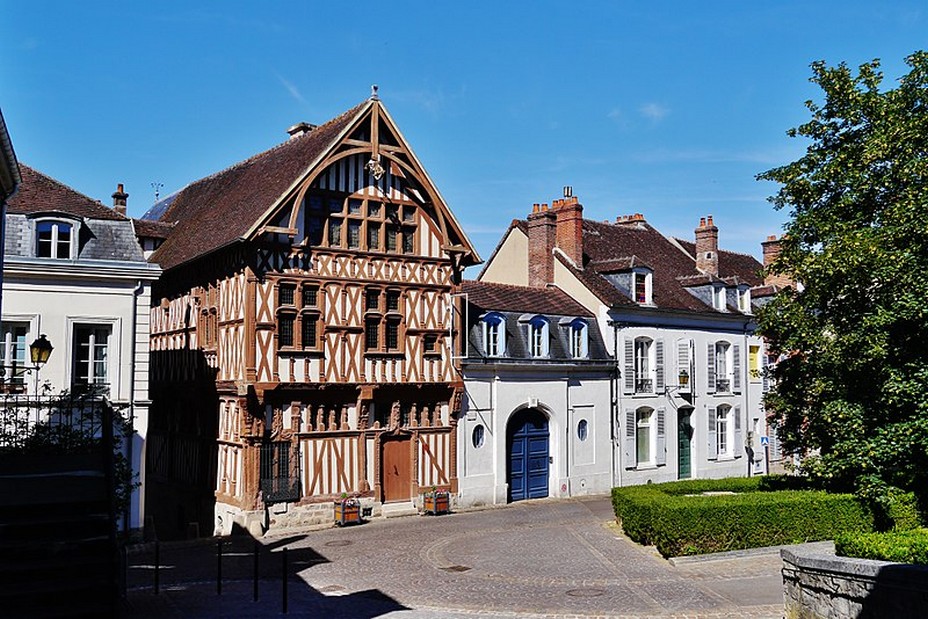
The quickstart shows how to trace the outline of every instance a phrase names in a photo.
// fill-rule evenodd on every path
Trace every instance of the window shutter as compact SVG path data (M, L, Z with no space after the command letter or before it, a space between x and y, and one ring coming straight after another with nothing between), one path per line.
M624 390L626 394L630 394L634 393L635 386L634 365L634 339L626 338L624 343L625 353L625 365Z
M740 458L744 450L744 446L742 438L741 411L740 405L733 408L734 418L734 436L733 451L736 458Z
M693 378L690 366L690 346L688 340L677 340L677 374L678 376L683 369L690 375L690 382ZM680 391L687 392L691 389L689 384L685 387L680 386Z
M655 357L656 373L655 390L656 393L663 393L665 386L664 357L664 345L663 340L659 339L655 341Z
M718 448L716 432L716 408L713 407L708 409L708 453L707 458L710 460L717 460L717 446Z
M715 360L716 354L714 341L707 344L707 390L710 394L716 392Z
M655 460L656 465L666 465L666 455L665 408L657 408L657 415L656 449Z
M770 381L769 376L770 366L765 365L761 368L762 378L762 393L768 393L770 386Z
M732 351L733 357L732 361L733 371L733 377L732 384L733 392L737 393L741 393L741 347L738 345L734 345Z
M625 409L626 421L626 425L623 443L624 449L625 468L631 469L637 467L636 438L636 417L635 410L631 408Z

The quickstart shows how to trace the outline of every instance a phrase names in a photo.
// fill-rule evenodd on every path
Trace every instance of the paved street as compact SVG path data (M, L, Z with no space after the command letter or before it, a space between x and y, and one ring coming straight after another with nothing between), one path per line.
M783 615L779 552L681 560L675 565L625 539L614 525L608 496L584 499L532 501L499 508L433 517L411 517L372 521L355 527L264 537L259 548L259 602L253 602L254 541L246 537L228 538L223 542L222 595L216 595L217 552L215 540L160 545L160 595L152 594L154 555L150 547L129 553L127 617L266 617L282 615L283 548L287 549L290 577L288 584L288 616L425 618L430 617L762 617L778 618Z

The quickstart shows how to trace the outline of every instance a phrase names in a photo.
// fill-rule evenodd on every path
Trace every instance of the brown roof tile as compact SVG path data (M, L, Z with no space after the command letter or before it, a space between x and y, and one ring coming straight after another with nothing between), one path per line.
M128 218L95 200L34 169L20 162L19 164L22 182L16 195L7 203L7 211L11 213L28 214L49 211L55 211L92 219L124 221Z
M469 302L484 309L511 312L522 312L566 316L589 317L593 316L588 310L560 289L555 287L532 287L465 280L462 284L462 291L468 295Z
M133 219L133 223L137 236L141 237L152 238L167 239L174 227L173 223L141 219Z
M151 258L166 270L220 248L244 237L254 223L306 172L317 157L322 154L370 102L365 102L307 133L289 140L277 146L217 173L193 183L182 190L159 219L163 222L176 223L175 229Z
M752 286L757 286L763 284L763 279L761 275L762 265L753 257L747 254L718 249L719 277L724 279L732 277L737 277L739 281ZM675 241L679 244L695 259L695 243L677 238Z

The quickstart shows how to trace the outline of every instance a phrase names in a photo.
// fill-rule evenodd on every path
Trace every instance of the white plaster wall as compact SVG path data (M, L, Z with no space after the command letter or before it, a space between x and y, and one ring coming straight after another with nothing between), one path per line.
M766 433L765 417L762 405L762 382L749 376L749 346L759 346L763 355L763 343L760 338L717 328L702 328L695 323L677 328L662 326L623 327L606 334L610 349L618 332L618 361L620 373L624 371L624 339L642 336L663 340L665 349L665 381L669 388L663 394L631 395L624 393L620 377L618 393L618 416L619 430L616 445L617 474L619 485L633 485L651 482L656 483L679 479L678 462L678 414L680 408L693 406L691 421L694 430L691 442L691 478L716 478L749 475L760 474L766 472L759 436ZM634 462L625 462L622 438L625 434L625 411L629 408L637 409L644 406L654 409L664 408L666 412L666 465L637 468ZM707 375L707 345L722 340L741 348L741 393L709 393ZM723 404L741 407L742 444L733 445L733 451L741 457L709 459L708 409ZM693 340L695 379L690 378L694 391L689 401L675 388L679 380L675 344L678 339ZM745 450L748 434L756 425L758 433L751 438L755 461L750 460Z
M145 442L148 428L149 322L150 286L159 271L142 264L136 277L128 269L117 276L95 275L79 263L74 265L73 273L44 273L35 267L27 274L13 262L7 262L9 268L4 270L2 320L29 323L26 346L44 333L54 348L47 363L39 372L40 392L47 383L52 395L70 388L72 375L73 329L75 324L107 324L112 328L108 349L109 398L116 406L128 406L136 433L126 452L140 483L144 484ZM140 528L144 520L144 487L140 486L133 492L128 525L131 530ZM34 393L35 374L28 374L25 381L28 393Z
M465 369L465 388L464 415L459 424L459 504L467 506L507 503L507 476L506 429L510 418L521 409L535 407L549 415L549 496L561 497L608 492L612 486L612 460L609 391L609 380L605 376L566 370L550 372L533 366L529 372L495 365ZM478 448L473 445L473 431L479 424L485 427L484 444ZM577 436L577 425L582 417L588 421L588 437L582 443Z

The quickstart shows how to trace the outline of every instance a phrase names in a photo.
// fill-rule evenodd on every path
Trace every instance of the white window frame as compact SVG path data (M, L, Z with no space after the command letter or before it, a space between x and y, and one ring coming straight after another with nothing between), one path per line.
M750 288L746 287L738 291L738 307L741 312L747 314L752 314Z
M640 407L635 412L635 459L637 467L642 467L655 466L656 444L656 434L655 425L656 411L649 407ZM646 446L648 450L648 458L644 460L640 459L641 432L647 432L647 437Z
M734 428L733 409L730 405L719 405L716 411L716 451L717 457L721 459L733 457Z
M723 394L733 393L733 345L726 341L720 340L715 342L715 372L716 392ZM724 386L728 388L721 388Z
M713 287L713 306L719 311L724 312L728 310L727 299L727 292L724 286Z
M570 353L573 358L587 358L589 355L589 336L588 325L584 320L577 318L568 324L568 332Z
M481 318L483 343L486 356L491 357L500 357L505 354L506 346L506 320L504 316L496 312L491 312Z
M548 356L549 352L549 324L548 320L541 316L535 316L528 321L528 333L529 355L535 358L543 358Z
M69 316L67 320L67 331L68 335L67 346L67 386L72 389L77 384L75 375L76 367L76 356L78 352L75 348L75 330L82 327L103 328L109 328L109 335L107 345L106 377L105 384L109 386L109 397L116 399L120 398L121 360L121 327L122 323L121 318L93 316Z
M24 320L10 320L4 319L0 325L0 335L2 339L0 343L0 362L4 371L3 382L8 384L26 385L24 368L31 364L31 360L27 355L31 325L30 321ZM17 328L25 328L22 343L22 349L18 350L14 337L13 330ZM13 351L19 352L14 358ZM14 372L14 361L16 366L16 372Z
M652 338L645 336L640 336L635 338L634 343L634 362L635 388L634 393L639 394L651 394L655 393L656 372L656 361L655 357L656 351L655 342ZM649 380L649 385L643 382ZM641 355L642 349L645 354Z
M653 305L653 281L652 272L648 269L639 268L632 271L631 295L634 302L640 305ZM643 302L639 301L637 293L637 286L639 277L643 277L645 289L645 298Z
M38 257L52 259L75 259L77 254L77 236L79 232L79 221L60 217L40 217L33 220L33 256ZM40 256L39 247L39 226L43 224L50 224L52 233L51 244L51 256ZM64 256L58 254L58 242L59 230L61 226L68 226L70 229L70 238L68 242L68 255Z

